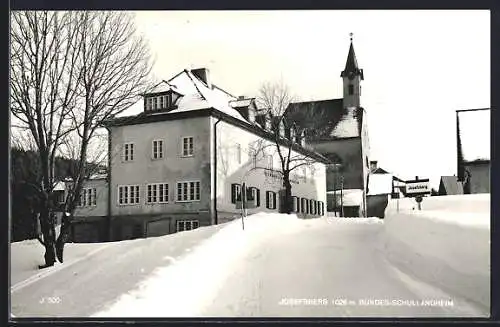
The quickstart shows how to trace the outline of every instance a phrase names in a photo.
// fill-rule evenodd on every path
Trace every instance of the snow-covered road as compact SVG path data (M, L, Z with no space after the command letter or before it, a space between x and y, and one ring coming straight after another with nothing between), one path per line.
M362 223L350 224L343 221L329 221L323 219L307 222L295 232L268 238L239 260L238 264L234 264L224 285L211 302L198 313L202 316L222 316L245 317L249 316L308 317L441 317L447 317L487 315L488 308L475 307L455 295L446 294L433 286L406 275L386 260L384 249L384 225L380 223Z
M390 205L386 219L370 218L323 218L304 220L293 215L257 214L247 218L243 231L240 219L221 226L213 226L162 237L112 243L104 249L35 281L23 285L18 277L11 296L12 312L16 317L77 317L368 317L488 317L490 302L489 225L486 218L474 211L467 215L463 205L455 218L463 223L452 222L454 213L435 207L429 199L426 204L431 215L398 206L396 213ZM476 203L488 201L477 198ZM485 204L480 212L488 210Z

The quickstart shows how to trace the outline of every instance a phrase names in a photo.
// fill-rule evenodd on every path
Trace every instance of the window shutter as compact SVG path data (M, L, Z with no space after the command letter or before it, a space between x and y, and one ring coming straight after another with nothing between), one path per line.
M266 191L266 207L267 209L271 209L271 205L269 199L270 191Z
M277 205L276 200L276 194L277 193L273 192L273 205L272 209L276 209Z
M259 207L260 205L260 191L261 190L257 189L257 195L256 193L257 197L257 202L256 206Z
M233 184L235 183L231 184L231 203L236 203L237 199L237 185L239 184Z

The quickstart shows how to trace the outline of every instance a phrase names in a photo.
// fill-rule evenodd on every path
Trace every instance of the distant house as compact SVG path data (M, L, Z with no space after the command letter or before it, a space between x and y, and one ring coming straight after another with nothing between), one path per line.
M463 194L486 193L490 193L490 168L491 164L490 157L490 108L474 109L457 110L456 114L457 134L457 173L458 179L463 185Z
M477 159L477 160L466 162L463 163L464 171L464 193L468 194L485 193L490 193L490 167L491 165L490 160Z
M438 195L456 195L463 194L464 192L462 183L458 180L457 176L442 176L440 180L439 188L438 191Z
M381 168L377 167L377 162L375 161L370 162L371 171L368 177L367 211L367 215L370 217L375 217L384 218L385 214L385 210L388 204L388 201L393 192L393 175Z

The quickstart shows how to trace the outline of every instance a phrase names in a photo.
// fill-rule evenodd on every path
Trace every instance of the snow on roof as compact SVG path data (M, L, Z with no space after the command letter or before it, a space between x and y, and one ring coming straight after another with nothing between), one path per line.
M246 107L250 105L252 100L253 99L238 99L240 100L235 100L230 102L229 104L234 108L242 107Z
M368 184L368 195L375 195L388 194L392 193L392 183L393 181L392 174L382 174L370 174Z
M355 118L356 107L348 107L347 110L347 114L343 116L341 120L335 127L332 131L330 136L342 138L352 137L356 137L360 135L359 127L359 123L356 117Z
M178 93L183 94L176 86L169 83L168 81L163 80L160 82L149 91L149 93L155 93L166 92L172 90Z
M490 129L490 117L491 113L490 110L476 110L474 111L459 111L458 114L460 134L460 141L461 139L463 157L464 161L472 161L480 159L484 159L489 160L491 156L490 141L491 136Z
M238 99L217 87L210 88L189 70L186 69L167 82L176 87L180 93L184 95L179 101L177 105L177 108L167 113L174 113L195 110L213 108L240 120L247 122L247 120L238 112L229 105L229 102Z
M62 181L58 181L60 182L56 182L53 189L55 191L64 191L66 188L66 186L64 182Z

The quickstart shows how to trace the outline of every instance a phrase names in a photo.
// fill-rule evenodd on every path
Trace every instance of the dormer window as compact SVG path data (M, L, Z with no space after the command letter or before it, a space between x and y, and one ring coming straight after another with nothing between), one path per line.
M147 111L160 110L164 110L170 108L172 104L172 98L171 94L165 94L161 95L153 95L146 97L146 106L145 110Z

